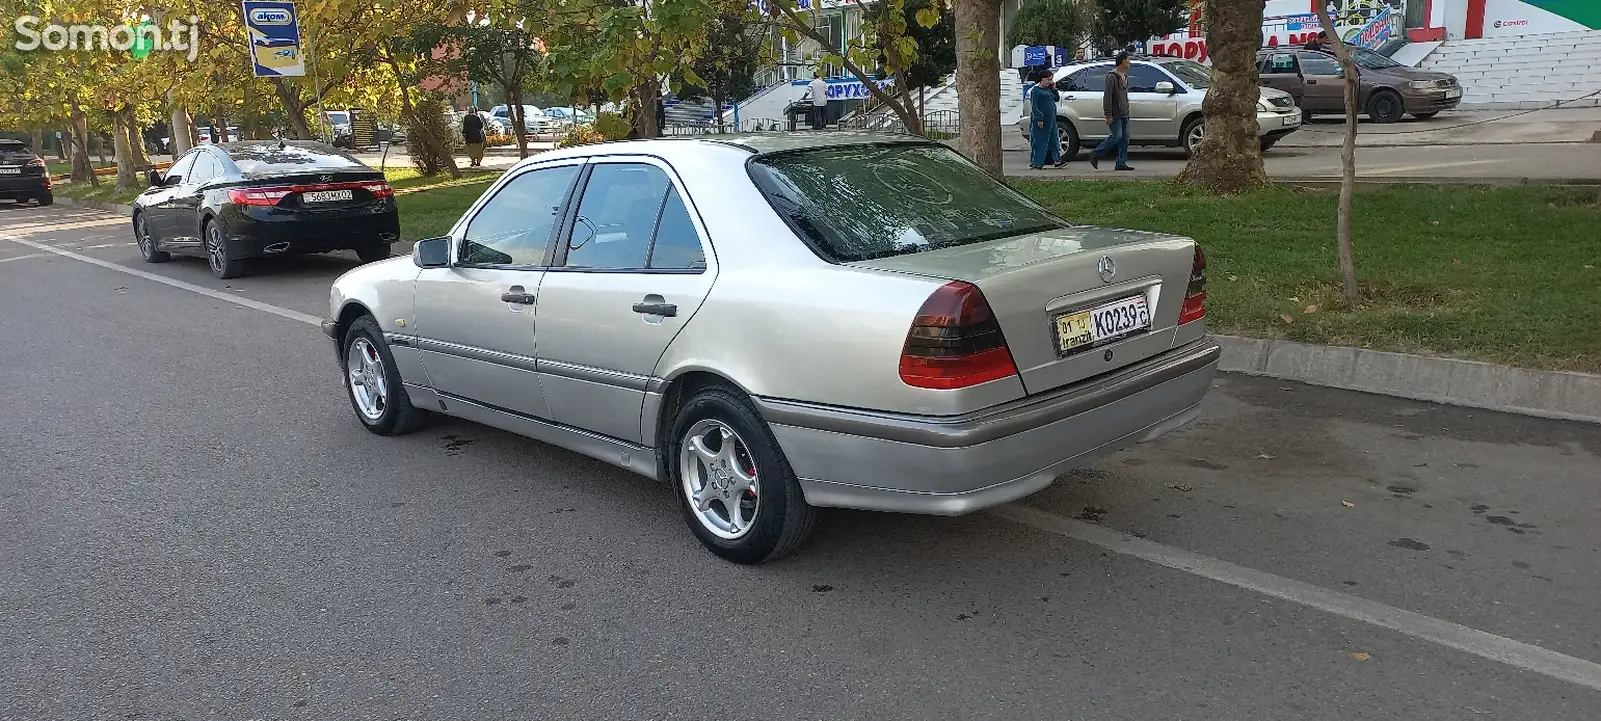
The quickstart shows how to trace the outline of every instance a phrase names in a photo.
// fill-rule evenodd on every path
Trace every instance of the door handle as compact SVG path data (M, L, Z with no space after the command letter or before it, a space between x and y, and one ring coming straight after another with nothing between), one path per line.
M1064 101L1072 101L1076 100L1076 96L1068 95L1063 98Z
M500 298L503 302L528 305L533 305L535 302L535 296L525 292L523 286L515 285L508 289L508 292L502 294Z
M654 315L666 317L676 317L677 313L677 305L663 302L642 302L633 304L632 309L634 312L646 315Z
M1309 85L1314 85L1318 82L1314 79L1309 79L1305 81Z

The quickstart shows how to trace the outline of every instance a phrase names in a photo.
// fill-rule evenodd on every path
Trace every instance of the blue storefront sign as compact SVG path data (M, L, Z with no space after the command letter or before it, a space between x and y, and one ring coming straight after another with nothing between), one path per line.
M870 94L866 85L854 77L826 79L829 100L856 100L869 98ZM874 78L874 82L882 89L886 90L893 85L893 76L884 78ZM803 88L809 84L810 80L793 80L791 86Z
M306 75L296 8L293 3L276 0L242 0L255 77L293 77Z

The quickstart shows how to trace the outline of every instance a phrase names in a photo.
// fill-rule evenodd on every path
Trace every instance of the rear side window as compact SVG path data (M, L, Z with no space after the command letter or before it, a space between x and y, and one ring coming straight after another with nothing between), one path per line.
M655 165L627 163L604 163L596 165L586 186L569 242L565 266L578 268L634 270L647 268L685 270L705 267L699 238L686 207L666 173Z
M264 142L229 146L226 151L242 173L248 176L265 176L324 171L353 170L371 170L368 166L351 156L333 148L299 144L279 146L276 142Z
M944 145L915 143L869 144L776 153L755 158L750 165L750 174L775 211L822 257L833 262L851 262L987 241L1068 227L1068 223L1013 190Z

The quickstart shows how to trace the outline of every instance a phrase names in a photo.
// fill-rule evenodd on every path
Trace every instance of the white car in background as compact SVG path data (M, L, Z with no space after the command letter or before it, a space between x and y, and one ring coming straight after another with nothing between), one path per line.
M542 136L548 134L556 123L541 109L532 105L522 105L522 111L525 133L536 136ZM502 122L506 128L514 127L509 105L497 105L492 108L490 113L492 117Z

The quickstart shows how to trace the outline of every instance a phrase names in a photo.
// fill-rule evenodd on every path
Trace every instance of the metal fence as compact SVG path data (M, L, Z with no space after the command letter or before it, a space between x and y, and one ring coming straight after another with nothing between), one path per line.
M793 124L786 118L744 118L736 125L731 118L727 118L720 124L714 120L666 123L661 134L666 137L713 135L731 133L811 132L804 118ZM882 113L856 114L843 118L835 125L838 129L896 133L908 133L906 127L895 114L886 110ZM954 110L943 110L927 113L922 118L923 134L938 138L953 137L960 132L959 113Z

